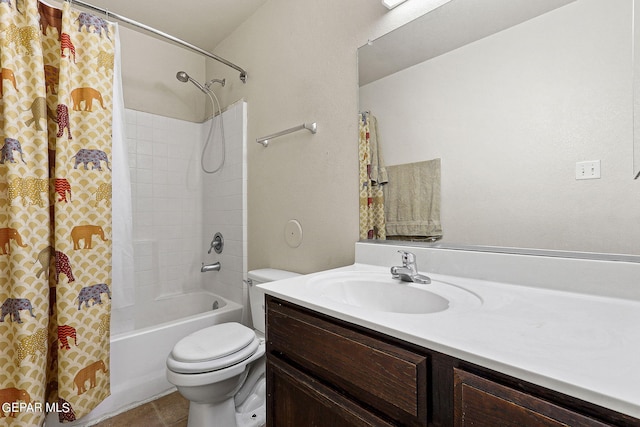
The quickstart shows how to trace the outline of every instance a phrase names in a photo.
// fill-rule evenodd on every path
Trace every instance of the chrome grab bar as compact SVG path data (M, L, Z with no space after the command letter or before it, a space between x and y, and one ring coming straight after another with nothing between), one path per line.
M301 125L272 134L268 136L256 139L256 142L263 145L264 147L268 147L269 140L289 134L300 130L307 129L314 135L317 131L317 124L318 123L314 122L309 124L305 123Z

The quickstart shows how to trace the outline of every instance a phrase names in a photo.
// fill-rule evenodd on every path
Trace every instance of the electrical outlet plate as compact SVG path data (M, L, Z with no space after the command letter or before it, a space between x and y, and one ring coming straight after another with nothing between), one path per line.
M576 163L576 180L594 179L598 179L601 177L600 164L600 160L595 160L593 161L585 161Z

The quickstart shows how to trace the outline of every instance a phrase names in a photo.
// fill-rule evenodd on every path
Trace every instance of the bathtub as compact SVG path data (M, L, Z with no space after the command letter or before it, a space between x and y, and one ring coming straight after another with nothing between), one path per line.
M173 386L165 378L165 365L166 357L177 341L188 334L205 327L225 322L241 321L242 313L242 305L208 292L193 292L157 299L152 305L144 307L145 322L151 322L163 319L163 323L111 336L111 395L89 414L78 421L71 423L65 423L64 426L82 425L92 424L100 420L128 409L172 390ZM46 421L46 427L63 425L58 422L56 414L49 414ZM200 310L199 314L184 316L185 310ZM212 310L214 303L218 308Z

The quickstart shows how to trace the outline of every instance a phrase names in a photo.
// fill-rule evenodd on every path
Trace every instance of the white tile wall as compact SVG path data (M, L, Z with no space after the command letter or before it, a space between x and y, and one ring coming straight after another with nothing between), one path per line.
M224 132L226 143L226 160L221 170L215 174L205 174L203 189L203 246L208 250L211 240L216 232L222 232L225 244L222 254L205 254L205 263L220 261L222 266L220 272L204 274L204 285L207 289L212 285L215 292L222 296L238 302L244 303L242 279L246 270L246 217L245 213L246 187L246 152L245 148L246 110L244 102L238 102L223 113ZM213 147L209 147L205 156L205 167L210 170L218 166L218 155L220 148L217 138ZM206 136L208 123L203 130Z
M200 168L201 150L209 129L209 122L199 124L126 109L126 127L132 185L136 294L136 316L143 315L156 297L186 292L197 289L206 289L238 302L244 302L242 278L246 269L246 155L245 151L246 103L240 101L223 113L226 161L221 170L213 175L206 175ZM220 126L207 150L206 165L210 170L218 165L221 147ZM224 236L225 246L222 254L207 254L210 241L218 230ZM200 273L201 262L209 263L219 261L223 264L220 272Z

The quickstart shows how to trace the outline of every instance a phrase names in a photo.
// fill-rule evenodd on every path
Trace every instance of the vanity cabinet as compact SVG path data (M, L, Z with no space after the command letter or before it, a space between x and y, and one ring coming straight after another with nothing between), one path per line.
M268 295L266 299L267 327L267 427L332 426L397 426L480 427L573 426L577 427L616 426L640 426L640 420L537 386L483 367L315 312Z

